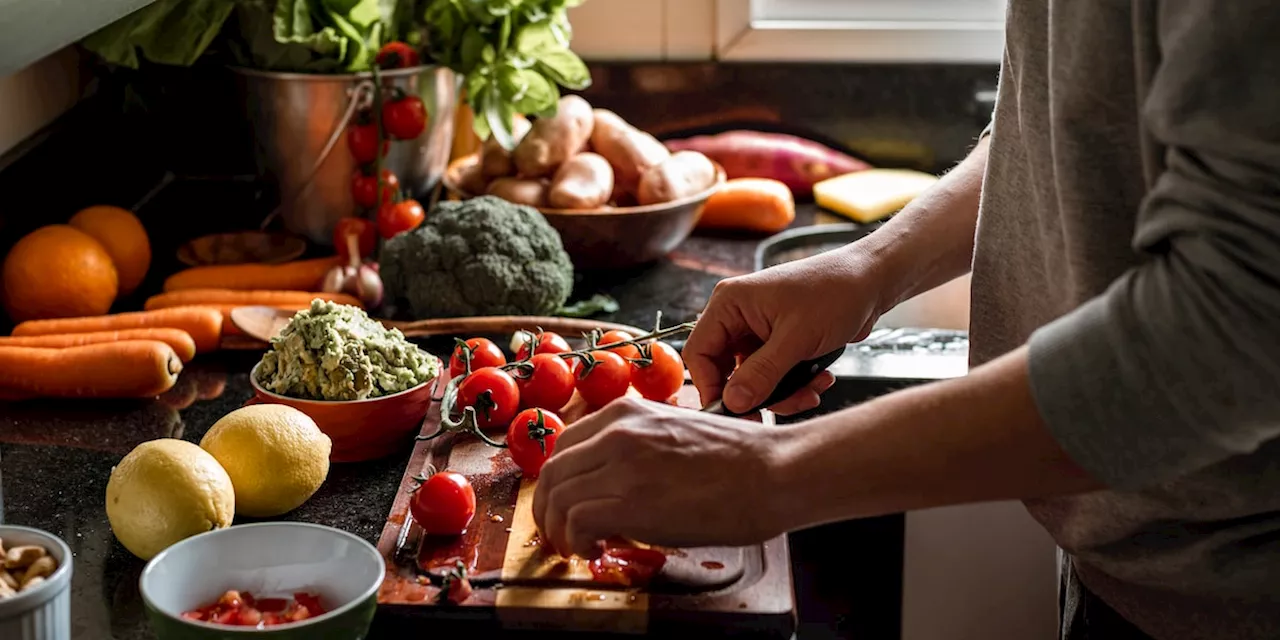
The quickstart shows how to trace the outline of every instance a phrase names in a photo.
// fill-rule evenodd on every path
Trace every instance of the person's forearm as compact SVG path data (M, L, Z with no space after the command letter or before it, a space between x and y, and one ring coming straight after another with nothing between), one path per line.
M910 298L947 282L968 272L971 267L981 191L987 160L989 138L984 137L966 159L945 175L937 184L921 195L874 233L850 246L850 250L867 257L859 263L874 265L880 281L887 285L880 302L882 313Z
M778 494L788 499L777 507L777 517L792 530L834 521L937 506L1006 499L1022 499L1075 493L1104 488L1076 465L1053 440L1039 416L1028 381L1027 350L1023 348L976 369L966 377L934 383L884 396L853 408L780 429L775 464Z

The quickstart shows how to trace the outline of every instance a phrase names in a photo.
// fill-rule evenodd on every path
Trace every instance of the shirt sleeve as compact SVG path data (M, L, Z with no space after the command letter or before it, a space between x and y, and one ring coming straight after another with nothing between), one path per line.
M1113 489L1135 488L1175 478L1231 456L1249 453L1280 433L1280 81L1280 11L1264 0L1161 2L1157 17L1160 56L1142 111L1143 125L1163 151L1163 168L1141 207L1132 244L1145 261L1121 277L1102 295L1035 332L1030 339L1030 373L1033 395L1050 431L1074 461Z

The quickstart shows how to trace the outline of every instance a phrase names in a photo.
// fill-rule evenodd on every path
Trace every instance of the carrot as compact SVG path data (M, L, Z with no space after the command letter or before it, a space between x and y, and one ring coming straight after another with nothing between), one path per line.
M94 344L60 349L10 346L0 347L0 395L9 399L47 397L72 398L136 398L155 397L173 387L183 365L171 347L163 342L152 340L128 340L119 342Z
M158 310L122 313L113 315L27 321L19 324L13 329L12 336L37 336L59 334L86 333L134 329L167 328L181 329L190 335L200 353L217 350L221 337L222 315L217 309L204 309L196 307L185 307Z
M811 195L814 183L825 179L870 168L865 162L808 139L785 134L742 130L734 130L718 134L699 136L678 140L670 140L665 143L670 151L687 150L700 151L723 167L729 179L751 177L777 179L791 188L795 197L806 198Z
M767 233L773 233L783 230L795 220L795 203L790 189L780 181L761 178L740 178L726 181L708 200L697 225L700 229L731 229Z
M270 290L196 289L186 289L163 293L150 297L146 302L144 308L150 310L183 306L214 306L231 305L244 306L309 305L313 299L329 300L340 304L363 307L362 303L356 298L347 294L318 292Z
M330 257L295 261L275 265L254 263L250 264L203 266L190 268L174 274L164 282L164 292L188 289L280 290L311 291L319 289L324 276L331 268L340 264L340 257Z
M0 337L0 346L40 347L45 348L64 348L129 340L154 340L167 343L184 363L189 362L196 354L196 345L191 335L181 329L165 328L142 328L134 329L80 333L39 335L14 337Z

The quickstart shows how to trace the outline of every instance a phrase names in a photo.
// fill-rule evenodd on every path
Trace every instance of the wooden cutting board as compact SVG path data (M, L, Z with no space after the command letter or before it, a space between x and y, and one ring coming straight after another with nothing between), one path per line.
M509 629L547 629L639 634L677 628L687 631L704 624L708 630L742 629L761 633L766 637L789 638L794 628L794 603L786 538L747 548L664 549L669 558L660 576L643 591L593 582L587 561L577 558L565 559L540 544L530 508L536 481L523 478L505 450L490 447L471 436L447 436L416 444L378 546L387 561L387 576L379 595L380 610L391 615L423 617L471 615ZM477 495L477 514L465 535L447 539L424 535L407 514L412 479L429 465L467 475ZM459 605L443 604L429 575L445 573L461 559L473 579L474 595ZM587 411L577 396L560 414L570 425ZM674 401L685 407L698 407L696 390L687 386ZM423 434L433 433L439 422L438 403L424 421ZM771 416L765 415L761 429L772 427Z

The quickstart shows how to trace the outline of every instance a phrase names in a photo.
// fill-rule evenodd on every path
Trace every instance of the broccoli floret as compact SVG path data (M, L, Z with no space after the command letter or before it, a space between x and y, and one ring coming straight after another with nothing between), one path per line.
M419 318L489 315L550 315L560 309L569 297L573 282L573 267L558 235L537 210L489 195L464 201L439 203L427 216L424 224L415 230L394 237L384 244L380 264L387 295L398 304L406 305L413 316Z

